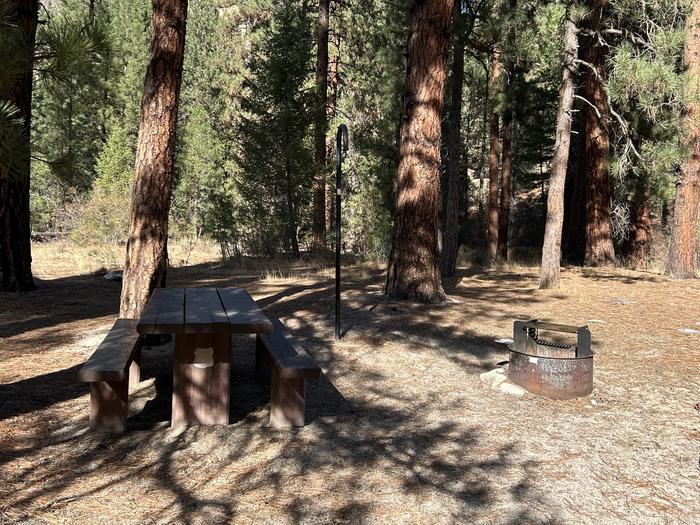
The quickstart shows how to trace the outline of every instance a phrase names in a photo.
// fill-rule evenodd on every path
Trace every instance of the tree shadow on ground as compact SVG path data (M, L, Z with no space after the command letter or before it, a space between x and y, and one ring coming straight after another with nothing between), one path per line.
M86 385L77 382L77 372L81 365L76 365L65 369L43 374L26 379L7 384L0 384L0 421L30 412L44 409L57 403L85 395L88 389Z
M118 314L119 305L120 283L106 280L98 275L81 275L43 281L37 279L37 290L20 294L0 293L0 300L4 304L0 316L0 338L6 338L18 335L28 331L34 331L84 319L91 319Z
M435 522L470 522L489 514L489 507L506 498L515 503L515 511L504 514L501 523L556 523L556 519L543 519L529 513L533 504L544 504L545 498L533 488L536 463L517 461L518 451L514 444L496 447L485 445L481 429L452 422L430 420L430 405L408 405L405 398L386 395L375 403L346 399L340 393L327 395L332 385L325 379L309 392L310 423L302 429L277 430L266 427L266 410L228 426L195 427L179 432L161 428L148 431L133 430L121 435L102 435L85 432L85 419L63 426L58 425L51 441L24 446L11 454L0 452L1 463L20 456L41 455L45 459L33 468L11 472L9 482L24 485L13 500L11 508L27 517L81 501L89 502L126 491L132 482L158 495L158 501L143 501L150 513L132 516L137 521L156 519L181 523L229 521L252 512L247 495L256 494L265 501L276 503L268 508L271 521L295 523L346 521L356 523L370 518L380 507L399 498L433 504ZM129 421L158 419L158 411L144 411ZM374 375L357 379L368 383L384 378ZM501 486L504 479L512 480L505 489ZM155 377L167 376L161 368ZM253 371L246 363L245 374ZM406 508L402 512L410 514L414 509Z
M270 383L258 382L255 378L255 337L246 335L234 335L232 339L231 363L229 424L234 424L244 421L249 418L260 419L262 413L266 411L270 400ZM171 343L157 347L144 347L142 351L142 382L152 378L155 392L154 397L149 397L142 409L128 418L129 430L146 430L167 427L171 417L173 360L174 344ZM307 394L308 400L306 418L307 423L312 423L321 417L330 416L336 417L348 413L349 409L348 403L326 375L322 375L320 379L307 382Z
M456 305L449 302L441 305L425 305L385 300L382 295L383 269L370 269L359 275L346 274L343 293L343 337L372 346L379 346L386 342L398 342L412 348L438 349L455 362L465 364L467 355L486 360L482 366L485 370L504 358L504 348L494 342L494 337L479 336L458 326L444 327L440 315ZM37 335L23 339L22 344L26 348L40 344L54 346L70 343L75 336L55 326L67 322L118 314L119 285L97 276L79 276L42 284L31 301L12 304L13 311L6 316L16 321L2 324L0 337L9 337L27 330L37 331ZM267 313L292 322L291 328L310 348L311 352L327 370L332 370L334 364L325 351L332 343L334 316L334 280L328 278L303 285L266 285L274 291L256 301ZM0 420L36 410L83 395L87 392L87 386L74 381L78 366L0 386L3 401L0 407ZM482 272L477 268L459 269L456 279L447 289L452 298L480 303L489 307L474 310L471 317L487 319L498 315L497 305L528 304L538 299L527 288L517 289L508 286L508 276ZM255 282L253 275L235 275L225 266L208 263L189 267L171 269L169 285L243 286ZM457 287L458 281L477 277L481 282L480 288ZM516 281L531 277L526 274L508 274ZM151 377L147 363L143 378ZM31 311L34 317L21 322ZM78 297L68 301L64 297ZM414 321L417 315L422 321Z
M437 502L430 510L440 522L471 522L491 513L490 508L507 499L513 507L500 522L557 522L530 513L529 508L547 499L534 489L535 464L516 459L521 455L514 443L500 446L489 444L481 427L432 417L436 409L430 398L417 400L378 369L354 366L352 359L333 347L333 280L321 279L307 285L256 281L267 315L281 316L326 372L321 380L311 383L308 393L308 425L302 429L282 430L267 428L269 388L253 381L253 338L237 338L233 346L231 425L215 427L196 427L181 431L167 430L172 392L172 359L168 345L144 350L143 377L153 390L139 390L133 397L148 395L142 409L129 418L130 431L122 435L104 436L87 432L87 386L75 383L75 366L6 385L1 393L17 396L42 386L54 394L28 398L24 405L3 405L1 418L37 411L51 415L56 402L74 400L68 419L34 417L37 438L0 451L0 465L23 458L29 466L11 469L7 482L16 488L10 507L18 512L39 513L130 492L145 486L158 497L144 502L145 515L135 515L134 520L163 519L172 522L218 522L257 512L250 499L257 494L274 522L358 522L372 518L381 506L393 506L397 498L410 502ZM502 359L503 349L490 338L454 323L443 324L455 304L422 305L384 300L381 295L383 269L346 276L344 296L345 343L372 348L392 341L408 352L433 352L473 371ZM473 320L489 319L500 312L498 305L527 304L536 299L527 289L504 290L505 280L467 272L462 277L485 279L478 292L454 285L453 297L486 306L472 309ZM210 279L207 265L171 272L170 285L241 286L253 282L222 272ZM105 303L92 309L96 315L109 310L119 291L100 293L91 300ZM356 392L343 392L334 385L339 373L359 388ZM42 328L51 327L51 306L47 305L39 323ZM74 318L88 318L88 313L75 311ZM394 359L391 352L376 359Z

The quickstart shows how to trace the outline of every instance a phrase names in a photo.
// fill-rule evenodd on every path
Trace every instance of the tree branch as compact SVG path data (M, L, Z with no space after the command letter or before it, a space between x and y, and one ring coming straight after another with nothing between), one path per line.
M583 101L591 107L595 111L597 116L600 119L602 117L600 112L596 106L584 97L583 97L579 95L574 95L574 98L579 99Z

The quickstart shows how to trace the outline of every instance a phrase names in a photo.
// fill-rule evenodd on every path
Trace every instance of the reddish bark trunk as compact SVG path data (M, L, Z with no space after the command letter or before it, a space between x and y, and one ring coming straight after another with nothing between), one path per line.
M496 261L498 253L499 205L499 167L500 153L499 130L499 113L494 106L490 121L489 138L490 142L489 155L489 179L488 202L488 224L487 228L488 248L488 265L492 265ZM492 62L491 77L492 95L495 99L500 89L500 55L498 49L493 51Z
M579 132L571 136L570 153L566 178L564 219L562 255L568 261L575 264L583 264L585 256L586 238L586 188L587 184L585 150L585 118L575 118L571 126ZM582 115L578 111L575 116Z
M511 18L511 24L506 39L506 52L505 67L506 73L503 84L504 104L502 115L502 159L500 188L501 188L499 212L498 217L498 257L503 261L508 261L508 243L510 220L510 208L512 169L513 146L513 100L512 85L514 81L515 69L515 44L516 28L512 25L516 12L517 0L509 0L506 15Z
M559 106L557 114L556 135L547 203L547 215L542 256L540 283L540 289L558 287L560 276L561 242L563 219L564 189L567 167L571 134L571 115L575 86L575 81L578 71L576 60L578 51L578 30L570 15L570 5L565 20L563 77L559 92Z
M31 270L31 240L29 191L30 179L30 144L33 58L38 17L38 2L34 0L12 0L10 4L14 10L15 20L19 28L23 41L16 43L17 52L26 54L25 72L6 85L6 89L0 91L0 99L9 101L17 107L24 123L24 138L26 145L21 154L23 158L18 161L15 169L4 173L0 169L0 291L17 292L30 290L35 288Z
M648 191L643 191L635 199L632 206L631 226L627 245L629 266L633 269L638 270L646 270L648 266L649 255L652 237L651 236L651 224L650 201Z
M187 8L187 0L153 0L152 31L149 61L145 77L132 197L129 234L120 309L120 317L138 318L154 288L165 285L167 264L168 216L170 207L176 135L176 128L185 39Z
M612 236L611 209L613 187L609 171L609 155L610 151L609 134L609 107L604 82L607 75L605 65L607 53L605 47L593 42L588 45L587 62L595 68L596 73L589 72L585 84L585 97L595 108L587 106L586 119L586 136L585 140L587 171L587 210L585 264L595 266L609 264L615 262L615 254ZM596 19L600 19L607 1L594 10Z
M445 225L441 258L440 263L442 277L449 277L455 275L459 243L459 212L460 190L463 186L460 174L461 144L462 95L464 76L464 30L461 12L462 0L455 0L454 5L453 27L454 45L451 79L451 95L449 115L447 175L447 200L445 212Z
M509 77L505 91L505 106L503 111L502 130L502 150L501 185L500 204L498 218L499 227L498 232L498 256L501 260L508 261L508 238L510 218L510 193L512 170L513 118L510 84L510 79ZM512 76L512 69L509 76Z
M329 0L319 0L319 10L317 24L317 40L316 83L317 98L316 119L314 133L316 172L313 191L314 196L312 226L312 248L319 249L325 247L326 225L326 159L327 104L328 62L329 20Z
M443 104L446 59L453 0L416 0L411 11L411 24L407 47L407 65L400 139L396 211L393 241L385 292L389 297L437 303L445 298L440 278L439 263L440 256L438 215L440 192L440 172L441 115Z
M686 38L684 56L688 76L684 91L685 105L682 121L683 140L688 152L677 183L673 217L671 225L671 240L666 273L674 278L697 278L697 243L700 197L700 4L694 1L691 13L686 23Z

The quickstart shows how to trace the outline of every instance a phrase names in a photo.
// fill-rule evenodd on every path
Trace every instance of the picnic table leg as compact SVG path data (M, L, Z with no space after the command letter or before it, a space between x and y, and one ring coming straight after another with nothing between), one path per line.
M285 378L281 377L278 367L273 367L272 372L271 395L270 422L270 426L277 428L296 426L304 426L305 420L305 380L302 378Z
M125 379L124 381L114 382L100 381L90 383L91 394L90 429L92 430L106 432L121 432L126 430L126 423L128 412L128 383Z
M171 427L203 424L228 424L229 418L230 388L230 336L227 332L220 334L176 334L175 360L173 374L173 389Z
M132 361L129 368L129 386L132 390L138 387L140 383L141 357L141 349L140 344L134 351L132 355Z

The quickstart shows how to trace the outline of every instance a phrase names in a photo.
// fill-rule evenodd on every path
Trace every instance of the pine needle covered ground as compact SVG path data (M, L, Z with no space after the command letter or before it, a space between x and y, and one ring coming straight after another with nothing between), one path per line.
M268 314L281 317L323 368L326 375L308 389L308 426L292 431L267 429L267 391L253 381L253 340L242 336L234 340L231 425L173 430L168 428L172 344L144 349L141 389L131 395L130 432L118 436L88 434L88 386L75 383L76 372L110 327L118 311L119 284L91 274L72 276L68 266L57 269L39 261L37 274L44 277L35 293L0 296L0 522L42 523L530 523L699 523L700 507L700 351L700 292L700 282L671 282L657 275L608 269L564 271L561 290L538 292L536 268L515 268L499 271L464 270L445 287L451 301L439 306L386 302L381 294L385 268L359 265L346 270L344 339L333 342L333 273L316 265L238 269L213 262L175 268L170 273L170 286L245 286ZM478 376L508 358L505 349L493 340L511 335L513 319L534 317L590 326L595 341L595 388L590 398L560 403L528 395L518 399L487 389Z

